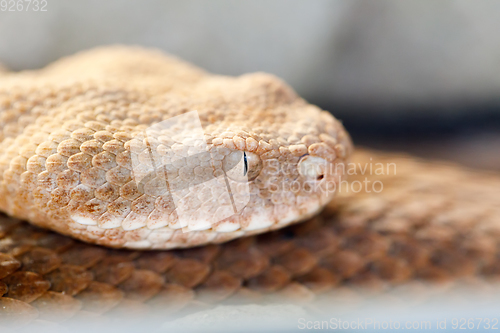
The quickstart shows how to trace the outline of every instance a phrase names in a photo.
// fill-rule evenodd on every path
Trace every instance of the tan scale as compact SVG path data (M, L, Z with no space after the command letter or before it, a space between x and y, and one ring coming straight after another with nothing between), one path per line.
M335 166L345 163L352 149L348 134L334 117L301 99L290 87L272 75L261 73L232 77L212 75L179 60L156 51L127 47L107 47L84 52L58 61L40 70L3 74L0 78L0 210L12 216L84 241L108 246L147 249L166 249L224 242L234 238L269 231L306 219L315 214L331 200L335 193L314 187L315 183L336 182ZM203 131L201 144L187 125L164 130L153 126L196 110ZM151 169L165 171L162 177L158 171L152 179L137 176ZM245 170L233 166L242 156L245 152ZM290 191L285 185L293 181L299 185ZM231 188L231 195L220 189Z

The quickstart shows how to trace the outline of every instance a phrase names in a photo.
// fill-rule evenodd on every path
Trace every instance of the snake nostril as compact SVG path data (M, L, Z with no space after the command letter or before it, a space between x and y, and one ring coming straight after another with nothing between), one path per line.
M327 166L327 161L322 158L314 156L308 155L304 155L299 162L297 167L300 175L308 179L319 181L323 180L325 177Z

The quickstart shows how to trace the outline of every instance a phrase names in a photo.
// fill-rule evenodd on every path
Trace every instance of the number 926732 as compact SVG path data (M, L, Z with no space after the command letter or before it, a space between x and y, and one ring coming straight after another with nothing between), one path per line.
M0 11L5 12L12 12L33 11L47 11L48 4L47 0L0 0Z
M451 321L452 329L472 329L491 330L489 329L495 330L499 330L499 322L498 318L453 318Z

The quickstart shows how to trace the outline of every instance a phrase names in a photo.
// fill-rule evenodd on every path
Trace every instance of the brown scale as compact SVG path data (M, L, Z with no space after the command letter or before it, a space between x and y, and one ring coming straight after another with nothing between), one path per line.
M322 305L341 302L346 309L375 294L397 300L390 291L402 290L416 298L432 297L427 284L454 286L466 281L480 292L488 295L488 285L500 277L500 234L494 232L500 223L499 210L495 208L500 198L499 192L490 188L500 189L500 176L470 171L437 162L423 162L408 157L361 151L355 155L353 162L364 163L371 158L376 162L397 164L397 175L368 176L370 180L383 180L385 189L380 193L343 193L319 215L303 223L266 234L244 238L219 245L210 245L186 250L150 251L115 250L79 242L2 215L0 219L0 319L8 318L17 324L32 320L63 323L78 319L109 320L122 317L146 317L157 311L160 316L185 314L207 309L218 304L247 304L273 302L277 300L305 304L311 309L321 309ZM471 205L473 198L483 192L490 193ZM489 214L478 215L478 207ZM474 216L480 216L472 223L467 223ZM358 174L350 180L360 179Z

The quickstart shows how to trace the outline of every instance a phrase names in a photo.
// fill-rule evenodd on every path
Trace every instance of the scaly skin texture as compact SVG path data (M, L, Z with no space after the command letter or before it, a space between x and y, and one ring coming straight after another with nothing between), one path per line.
M1 74L0 79L0 211L84 241L108 246L147 249L166 249L224 242L235 238L280 228L305 219L315 214L332 199L334 192L314 185L339 183L335 168L344 164L352 149L351 140L341 124L328 113L304 101L290 87L271 75L259 73L234 78L210 75L195 67L157 52L138 48L110 47L85 52L59 61L39 71ZM174 128L154 127L178 115L188 115L196 110L203 132L196 137L196 128L182 120ZM242 162L233 168L232 160ZM285 186L293 182L296 186L292 188Z
M170 251L149 251L119 250L83 243L14 219L0 216L0 319L18 320L19 326L33 320L38 325L59 321L63 326L75 319L102 319L97 322L104 325L106 318L135 318L150 324L151 317L157 318L160 324L168 318L202 310L221 304L265 304L278 301L301 304L315 311L324 310L327 316L332 316L331 305L337 305L342 311L350 311L379 295L392 305L411 307L433 298L442 299L451 296L455 304L469 304L471 298L453 293L466 285L473 287L474 295L495 304L498 300L498 288L493 284L500 276L500 176L467 170L453 165L420 161L406 156L357 151L352 159L357 169L350 182L369 180L368 190L341 190L337 199L330 203L322 213L306 222L264 234L243 238L222 244ZM396 168L382 174L366 174L366 163L395 164ZM377 181L383 182L383 191L375 193L370 186ZM404 292L399 300L397 290Z

